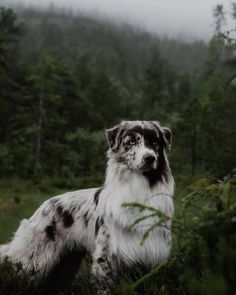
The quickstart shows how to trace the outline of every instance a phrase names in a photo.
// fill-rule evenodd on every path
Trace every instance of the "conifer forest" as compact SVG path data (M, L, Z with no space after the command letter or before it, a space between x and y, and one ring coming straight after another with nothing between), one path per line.
M123 120L156 120L172 129L173 145L168 155L176 186L175 199L175 215L172 228L173 242L170 259L148 272L138 269L127 271L115 285L112 294L127 295L168 295L201 294L236 295L236 113L236 2L227 7L221 3L213 9L212 20L214 26L210 41L186 40L158 35L125 23L118 23L52 6L40 9L32 6L17 5L10 7L0 5L0 244L8 242L17 228L21 219L29 217L44 200L59 193L85 188L101 186L104 180L106 165L107 140L104 131ZM40 287L21 269L21 265L13 265L7 261L0 265L0 295L41 295ZM58 295L97 294L89 282L89 261L87 261L66 290ZM224 25L229 18L233 26L226 30ZM140 211L147 210L140 204Z

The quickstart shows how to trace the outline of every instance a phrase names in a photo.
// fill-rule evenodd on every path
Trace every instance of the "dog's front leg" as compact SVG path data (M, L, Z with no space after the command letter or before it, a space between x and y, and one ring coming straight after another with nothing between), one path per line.
M106 257L96 260L98 261L93 261L92 265L91 276L91 281L94 287L102 294L110 294L111 287L114 282L114 277L113 270L111 266L112 264L108 257L104 258Z
M110 245L110 235L106 227L102 224L97 235L95 246L95 249L92 255L92 260L91 277L92 283L98 291L104 294L109 294L110 290L115 278L116 274L117 265L114 256L112 253Z

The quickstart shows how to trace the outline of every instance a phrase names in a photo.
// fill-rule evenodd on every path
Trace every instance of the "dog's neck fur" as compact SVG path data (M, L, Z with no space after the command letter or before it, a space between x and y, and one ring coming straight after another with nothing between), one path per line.
M141 179L145 182L146 181L151 191L155 191L156 186L163 184L168 185L174 190L174 183L169 164L165 151L163 153L163 160L162 167L156 170L152 170L147 172L138 171L131 169L124 163L120 161L115 157L109 149L108 154L108 160L106 172L105 186L107 187L112 186L113 188L116 183L120 186L131 182L134 177ZM173 191L170 190L171 197L173 195Z
M115 219L124 226L126 226L134 221L137 216L130 214L131 211L122 207L122 203L137 202L159 208L162 212L171 217L173 214L173 206L165 204L172 204L172 199L174 191L174 182L166 155L164 153L165 161L166 159L165 171L163 171L162 177L157 177L155 184L151 185L147 177L140 171L135 171L127 167L127 165L119 161L110 153L108 153L108 161L106 173L106 177L102 196L105 212L105 214Z

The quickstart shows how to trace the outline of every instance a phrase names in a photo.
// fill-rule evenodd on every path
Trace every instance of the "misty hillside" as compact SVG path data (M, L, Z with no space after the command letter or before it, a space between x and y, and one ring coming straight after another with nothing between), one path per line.
M59 57L74 60L78 60L80 57L89 56L89 65L93 66L114 72L125 79L131 74L139 78L150 58L150 53L154 48L158 47L161 55L176 71L181 73L188 72L192 73L199 70L203 64L206 56L207 46L204 42L200 42L189 43L178 40L166 38L162 38L140 30L125 24L116 25L109 20L103 20L92 17L84 16L83 14L73 15L71 11L65 11L54 8L45 11L32 8L25 8L18 6L17 9L20 21L22 21L26 34L22 44L26 57L33 47L43 47L57 54Z
M97 19L80 14L76 15L69 10L60 10L52 6L45 10L19 6L12 10L1 7L0 31L2 35L0 42L1 57L0 80L1 95L0 100L2 107L0 114L1 137L0 146L3 156L0 168L2 175L15 173L26 178L41 170L46 175L63 175L68 173L78 176L104 170L104 157L105 147L104 129L124 119L158 120L174 129L178 140L172 157L176 158L174 162L174 169L181 169L182 157L188 159L184 161L193 174L203 169L216 169L221 176L231 167L231 155L227 150L224 154L229 158L222 158L225 169L215 167L217 162L211 153L212 159L207 161L205 157L209 135L206 131L217 127L214 122L218 122L220 130L216 134L223 131L222 126L235 126L229 119L232 111L233 97L220 89L227 88L227 80L221 70L222 60L220 54L222 46L217 38L213 38L207 45L202 42L188 43L178 40L159 37L124 24L112 24L112 21ZM228 98L227 122L219 113ZM93 154L99 155L95 164L92 160ZM234 147L231 142L223 148ZM229 141L235 137L225 136ZM187 151L184 155L183 145ZM192 144L188 144L191 137ZM219 118L223 120L221 125ZM215 90L216 84L219 89Z

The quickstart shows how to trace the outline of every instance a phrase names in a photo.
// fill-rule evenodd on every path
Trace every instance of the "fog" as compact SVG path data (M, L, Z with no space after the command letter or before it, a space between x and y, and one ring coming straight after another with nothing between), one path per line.
M229 12L232 0L148 0L57 0L53 1L49 0L7 0L7 2L21 3L44 6L48 6L53 3L60 7L70 7L76 12L77 10L94 15L111 18L115 20L127 22L138 26L152 32L177 38L206 39L210 38L214 30L213 9L217 4L224 4L225 10ZM232 27L232 22L228 25Z

